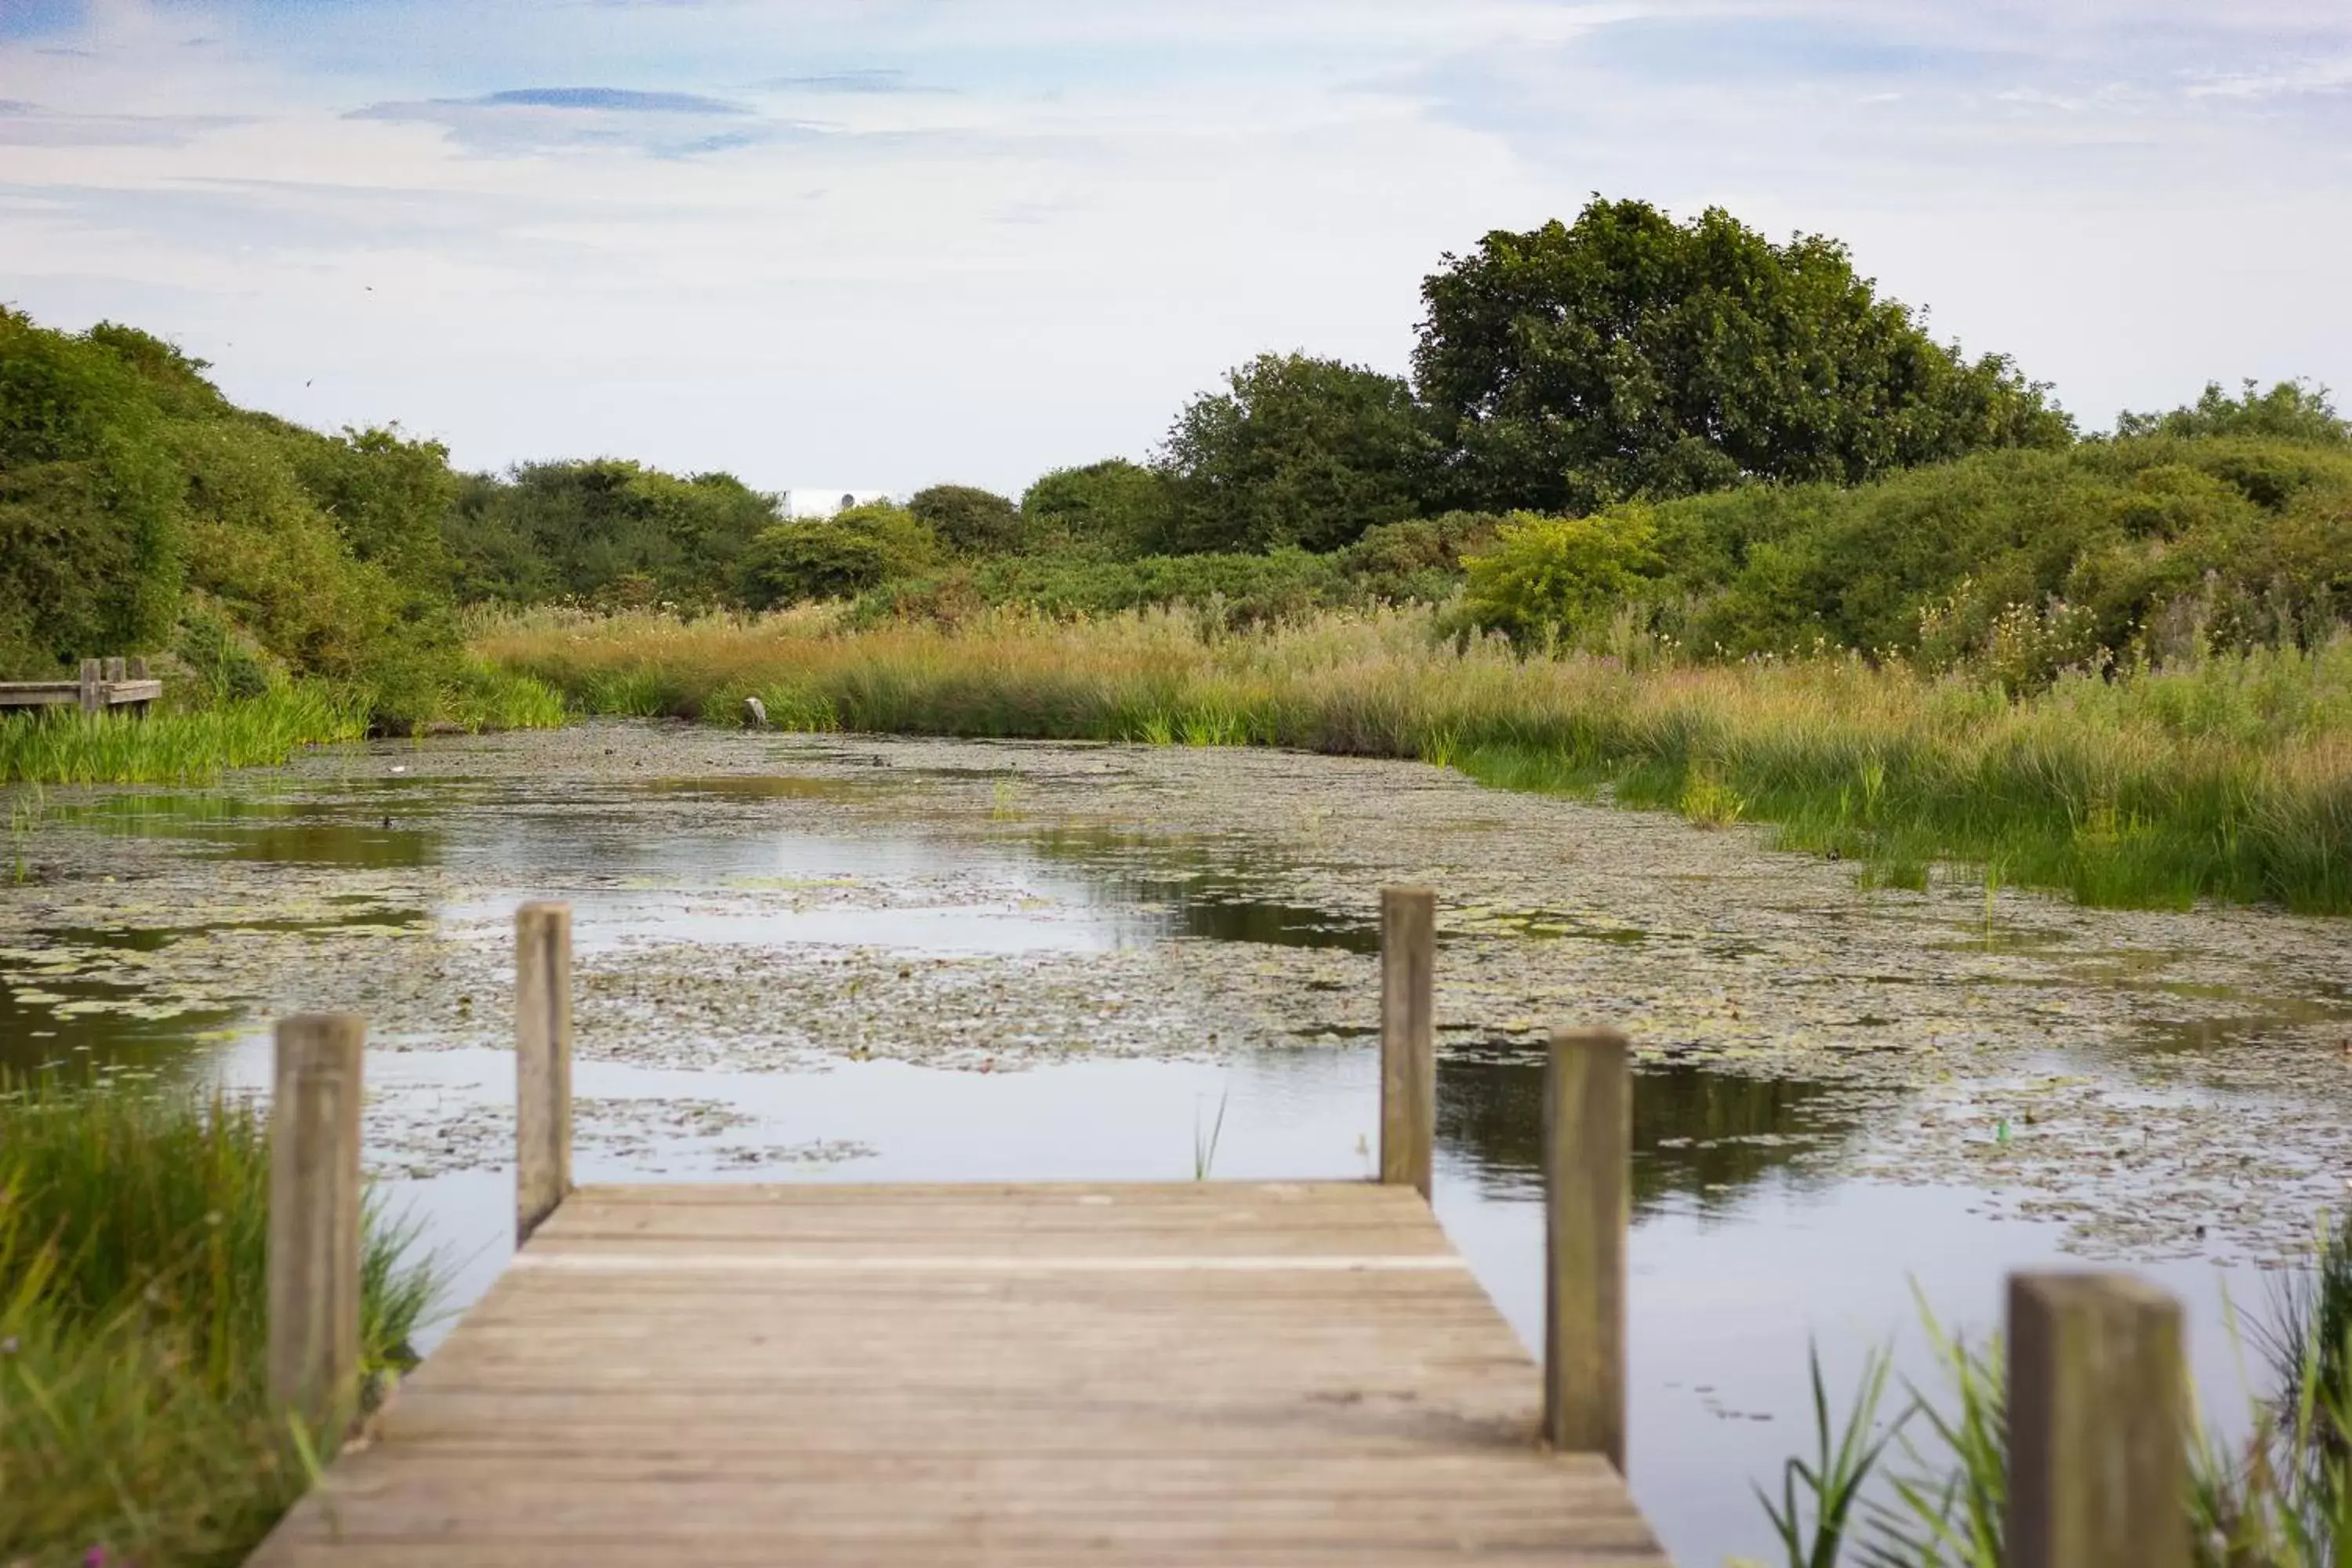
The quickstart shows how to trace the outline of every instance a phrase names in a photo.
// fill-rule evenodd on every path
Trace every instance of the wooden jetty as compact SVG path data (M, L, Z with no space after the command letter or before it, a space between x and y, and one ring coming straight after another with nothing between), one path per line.
M163 681L149 677L144 658L83 658L76 680L0 682L0 709L75 704L83 712L99 712L125 705L140 715L163 694Z
M1444 1237L1427 1204L1433 1128L1433 898L1400 889L1384 895L1381 1181L572 1186L568 909L527 905L518 919L518 1252L503 1276L349 1445L249 1561L264 1568L522 1568L542 1564L1190 1565L1464 1563L1668 1568L1625 1487L1623 1325L1631 1107L1626 1041L1612 1030L1562 1031L1553 1038L1544 1100L1549 1293L1542 1365L1529 1358ZM2177 1307L2147 1289L2106 1276L2030 1276L2012 1287L2012 1561L2024 1568L2187 1568ZM358 1345L362 1023L341 1014L281 1021L273 1128L268 1373L274 1396L316 1429L350 1430Z

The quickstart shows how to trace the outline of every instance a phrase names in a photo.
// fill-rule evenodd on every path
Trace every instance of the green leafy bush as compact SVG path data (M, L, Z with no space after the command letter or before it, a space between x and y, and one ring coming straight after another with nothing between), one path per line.
M1520 513L1504 522L1490 551L1466 559L1467 582L1460 614L1473 627L1503 632L1518 645L1567 646L1636 595L1649 591L1666 565L1656 547L1656 531L1650 508L1636 503L1587 518L1550 518Z
M280 677L323 679L363 696L381 728L404 729L437 714L457 667L457 630L440 528L454 486L442 447L381 428L324 435L233 407L202 375L205 366L150 334L111 323L68 335L0 310L0 659L13 675L42 676L79 657L152 654L179 647L211 696L251 697Z
M1181 412L1159 459L1172 482L1173 539L1186 550L1232 552L1289 546L1326 552L1351 543L1369 528L1414 516L1438 451L1407 382L1363 367L1296 353L1262 355L1229 373L1227 389L1197 397Z
M520 605L553 599L612 600L627 579L642 579L655 602L703 606L732 600L752 540L780 520L774 497L751 490L730 474L707 473L683 479L626 460L597 459L523 465L503 479L480 475L463 481L442 523L463 598Z
M1131 559L1168 550L1174 528L1174 502L1170 484L1162 474L1120 458L1089 465L1050 471L1031 484L1020 504L1030 549L1040 553L1068 553L1101 559Z
M91 654L145 650L162 643L177 611L188 546L182 524L182 482L165 442L167 417L138 367L94 335L74 336L40 328L23 316L0 308L0 657L10 675L42 677L66 660Z
M1337 556L1339 563L1366 600L1395 604L1415 601L1435 604L1448 600L1463 584L1463 557L1490 545L1506 518L1495 513L1452 511L1430 519L1412 519L1373 527Z
M2352 443L2352 426L2336 413L2326 387L2309 387L2300 382L2278 382L2267 393L2258 393L2256 381L2242 382L2242 395L2233 399L2222 391L2220 383L2208 383L2197 404L2164 413L2123 413L2117 417L2116 438L2152 436L2252 436L2341 446Z
M754 608L768 608L811 600L850 598L933 564L942 554L938 536L908 510L884 502L846 509L828 520L780 523L760 532L746 553L741 576L743 600Z
M962 555L1003 554L1019 547L1024 534L1024 521L1019 506L1010 499L973 486L936 485L917 492L908 501L908 510L936 534L948 550Z

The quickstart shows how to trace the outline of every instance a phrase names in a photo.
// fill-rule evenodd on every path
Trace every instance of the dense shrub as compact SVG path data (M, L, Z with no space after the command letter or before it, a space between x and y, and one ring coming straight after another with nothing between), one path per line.
M1102 559L1130 559L1166 551L1172 536L1174 509L1171 487L1161 473L1124 459L1113 458L1083 467L1055 469L1039 478L1023 495L1021 509L1030 548L1040 552L1066 552Z
M76 337L38 328L23 316L0 309L0 657L13 675L39 675L78 655L152 648L165 637L177 610L187 547L181 522L183 481L164 445L165 415L137 365L90 336Z
M2326 387L2313 388L2297 382L2278 382L2266 393L2257 393L2257 382L2246 380L2237 399L2227 395L2219 383L2208 383L2197 404L2160 414L2124 412L2118 418L2115 436L2119 438L2145 436L2245 436L2271 437L2337 446L2352 444L2352 425L2336 414Z
M1464 612L1472 624L1524 637L1572 635L1595 616L1638 603L1654 626L1707 654L1790 653L1822 645L1923 658L1934 668L1980 659L2013 686L2045 683L2060 668L2270 644L2308 647L2325 638L2352 604L2352 452L2324 444L2238 437L2149 437L2083 444L2068 452L1996 451L1844 489L1832 485L1753 486L1715 495L1611 509L1592 521L1620 520L1644 541L1640 565L1612 559L1595 571L1585 552L1594 536L1561 523L1525 524L1507 532L1504 546L1473 567Z
M707 473L683 479L624 460L598 459L523 465L504 479L478 476L465 482L446 513L446 536L464 599L520 604L556 598L610 599L625 579L643 579L654 598L684 605L724 604L732 596L751 540L780 520L775 498L751 490L730 474Z
M1412 601L1441 603L1451 597L1463 583L1463 557L1490 543L1506 518L1498 514L1454 510L1430 519L1413 519L1372 527L1338 556L1339 564L1365 600L1395 604Z
M746 552L741 570L741 598L751 606L762 609L811 600L852 597L934 564L942 553L938 536L908 509L883 502L848 508L826 520L778 523L760 532Z
M1173 482L1175 542L1192 551L1265 550L1286 545L1324 552L1352 543L1366 529L1413 516L1437 449L1406 381L1360 367L1297 353L1262 355L1229 374L1227 389L1195 398L1180 415L1163 447L1160 462Z
M1652 586L1667 564L1656 550L1656 531L1649 507L1634 504L1587 518L1549 518L1520 513L1505 521L1488 552L1467 558L1463 615L1479 627L1502 631L1520 645L1568 642Z
M78 335L47 330L0 310L0 658L11 675L46 675L75 657L191 652L205 689L247 695L284 676L323 678L364 696L382 725L399 729L436 714L458 668L457 635L439 527L453 486L442 447L378 428L326 436L233 407L203 378L204 364L145 332L108 322Z
M959 485L934 485L914 494L907 506L915 518L931 529L947 549L961 555L1002 554L1018 548L1024 537L1023 518L1018 505L1009 499L980 488Z

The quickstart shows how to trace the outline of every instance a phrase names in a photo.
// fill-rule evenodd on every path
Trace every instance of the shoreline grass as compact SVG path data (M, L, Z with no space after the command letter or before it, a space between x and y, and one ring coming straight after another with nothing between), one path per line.
M373 704L366 692L315 681L282 682L251 697L173 700L143 717L121 710L89 714L61 707L0 714L0 784L209 784L233 768L280 765L309 747L362 740L372 731ZM568 719L562 696L541 683L471 658L445 699L442 728L467 731L558 726Z
M1784 1460L1778 1492L1755 1489L1788 1568L1907 1568L1913 1564L2002 1568L2011 1455L2006 1357L1999 1334L1970 1341L1939 1324L1923 1297L1917 1301L1937 1387L1905 1381L1888 1409L1890 1346L1866 1350L1849 1405L1834 1412L1813 1358L1813 1458ZM2269 1381L2248 1391L2248 1435L2234 1444L2219 1437L2193 1409L2183 1439L2189 1483L2180 1526L2195 1568L2344 1568L2352 1539L2352 1223L2324 1223L2307 1271L2294 1273L2251 1327ZM2231 1309L2230 1333L2239 1342L2248 1324ZM1732 1559L1735 1568L1764 1568L1757 1560Z
M0 1087L0 1562L30 1564L231 1564L240 1562L311 1479L303 1440L271 1411L263 1385L268 1174L266 1116L251 1101L124 1082L59 1089L37 1081ZM362 1366L370 1377L397 1372L414 1361L408 1347L439 1286L434 1263L407 1258L415 1231L371 1205L363 1237Z
M539 611L476 622L473 653L496 667L544 682L585 713L740 721L743 698L758 695L776 727L935 735L1274 746L1435 762L1492 784L1674 810L1703 825L1772 824L1783 847L1854 858L1883 880L1918 887L1938 861L1968 868L1989 881L2060 889L2092 905L2182 907L2205 898L2352 913L2352 635L2307 651L2257 649L2108 676L2073 671L2033 697L2012 700L1991 676L1873 665L1853 655L1701 665L1634 643L1616 654L1522 658L1496 640L1448 642L1425 609L1340 613L1241 634L1175 610L1066 622L994 611L954 626L907 622L857 629L837 609L811 608L753 618Z

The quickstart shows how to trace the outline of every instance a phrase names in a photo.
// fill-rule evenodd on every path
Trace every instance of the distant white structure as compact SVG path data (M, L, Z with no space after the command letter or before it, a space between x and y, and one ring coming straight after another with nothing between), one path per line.
M782 513L785 518L794 520L828 518L849 507L888 500L890 497L887 491L865 489L832 489L818 488L793 488L782 492Z

